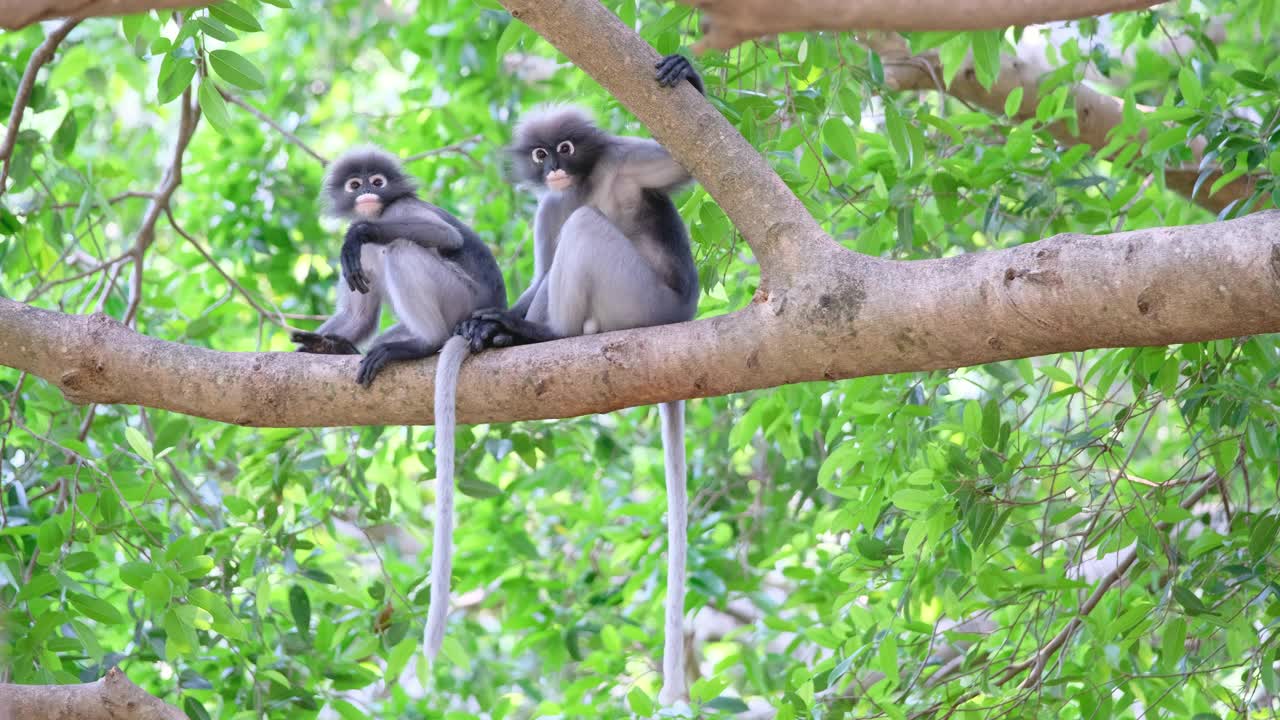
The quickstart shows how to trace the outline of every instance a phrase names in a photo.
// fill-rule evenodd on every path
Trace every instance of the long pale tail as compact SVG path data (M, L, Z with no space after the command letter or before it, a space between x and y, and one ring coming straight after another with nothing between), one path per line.
M439 355L436 372L434 404L437 472L436 513L430 580L430 597L427 622L424 634L424 650L429 660L434 660L440 651L445 631L449 606L453 545L455 474L456 396L458 377L461 365L469 353L467 341L459 336L453 336L446 342Z
M684 660L684 641L683 622L686 581L687 529L687 512L686 461L684 439L684 401L659 404L664 452L666 486L668 501L668 563L665 614L663 669L663 686L659 696L660 704L669 705L684 699L687 694Z

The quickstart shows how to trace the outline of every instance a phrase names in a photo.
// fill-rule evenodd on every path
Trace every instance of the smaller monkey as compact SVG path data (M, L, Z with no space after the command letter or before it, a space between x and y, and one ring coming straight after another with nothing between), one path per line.
M430 601L423 648L432 660L441 648L449 602L453 545L454 454L456 382L460 366L469 347L461 337L451 337L454 326L481 308L506 308L506 292L501 273L491 253L474 232L445 211L418 198L413 181L404 173L395 157L376 148L351 151L334 162L326 176L324 193L334 213L352 219L341 252L342 276L338 284L338 312L314 333L301 332L291 335L301 351L331 354L359 354L357 346L377 329L382 301L389 302L399 322L378 338L359 366L356 381L367 388L387 362L423 358L442 350L437 366L435 394L437 486Z

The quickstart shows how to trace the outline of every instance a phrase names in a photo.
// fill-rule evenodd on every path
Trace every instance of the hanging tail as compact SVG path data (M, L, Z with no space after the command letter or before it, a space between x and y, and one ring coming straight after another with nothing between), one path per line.
M686 698L687 692L684 662L684 638L683 625L686 579L687 532L687 511L686 460L684 438L684 401L659 404L663 443L666 485L668 504L668 562L666 590L663 667L663 686L659 696L660 703L670 705Z
M449 607L453 545L455 473L456 395L458 377L461 365L469 353L467 341L460 336L452 336L445 344L438 358L435 382L434 410L436 429L436 515L430 579L430 597L427 622L424 634L424 650L429 660L434 660L441 649Z

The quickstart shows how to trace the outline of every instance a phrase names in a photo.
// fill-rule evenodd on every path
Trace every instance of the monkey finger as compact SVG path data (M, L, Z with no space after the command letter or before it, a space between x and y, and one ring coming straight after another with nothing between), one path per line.
M491 341L491 346L497 348L514 346L515 340L511 335L506 333L501 333L494 335Z

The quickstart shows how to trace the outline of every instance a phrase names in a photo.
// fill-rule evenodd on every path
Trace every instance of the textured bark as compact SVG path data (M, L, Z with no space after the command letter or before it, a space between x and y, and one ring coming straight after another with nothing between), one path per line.
M166 9L207 5L213 3L196 0L0 0L0 29L15 30L40 21L62 17L84 18L98 16L110 16L134 14L153 9Z
M1109 13L1142 9L1159 4L1162 0L903 0L893 3L872 0L677 0L703 10L703 28L705 36L696 49L713 48L728 49L756 37L790 31L847 30L935 31L1001 29L1007 27L1076 19Z
M1102 347L1161 345L1280 331L1280 211L1267 211L1229 222L1134 231L1106 236L1063 235L1005 250L910 262L874 260L842 249L822 254L811 271L787 287L760 293L748 308L725 316L674 325L589 336L480 354L464 363L459 390L459 421L472 423L575 416L683 398L705 397L799 382L957 367L1013 358ZM431 423L434 361L394 365L367 391L354 384L357 358L287 353L227 353L140 336L107 316L70 316L0 299L0 363L46 378L76 402L139 404L248 426L314 426Z
M131 681L119 669L112 667L100 681L76 685L54 685L40 686L0 684L0 720L187 720L187 716L176 708L147 693Z
M1016 115L1018 120L1033 118L1040 99L1038 88L1040 79L1050 71L1044 64L1004 55L999 75L989 91L980 84L972 65L967 65L957 73L948 87L942 88L942 67L936 50L913 55L900 35L872 34L860 39L883 58L886 86L898 91L943 89L949 95L997 114L1003 114L1006 99L1015 88L1022 87L1024 93ZM1047 130L1058 140L1067 145L1083 143L1100 151L1110 143L1109 133L1123 121L1123 101L1096 91L1084 85L1077 85L1071 89L1076 109L1078 130L1074 133L1065 122L1052 123ZM1165 177L1168 187L1214 213L1219 212L1233 202L1246 200L1256 187L1258 176L1244 175L1210 195L1210 189L1222 172L1215 170L1204 181L1196 194L1192 197L1206 145L1204 137L1194 137L1187 143L1192 155L1191 164L1166 168Z

